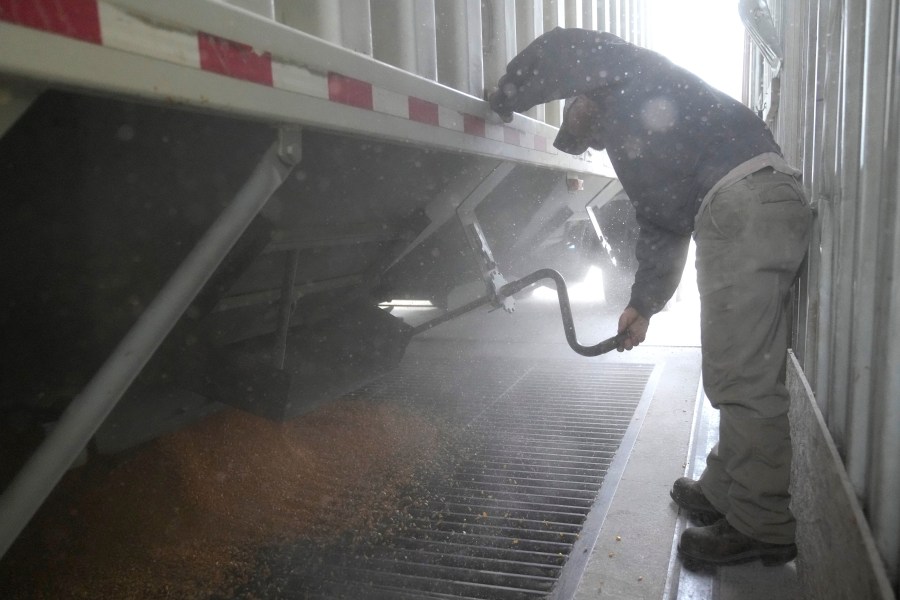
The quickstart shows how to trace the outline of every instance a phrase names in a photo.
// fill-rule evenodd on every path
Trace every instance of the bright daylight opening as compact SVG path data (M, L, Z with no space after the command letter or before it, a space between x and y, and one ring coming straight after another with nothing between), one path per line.
M647 23L647 44L649 48L662 54L677 64L691 71L716 88L740 101L742 94L744 41L745 31L739 15L737 0L686 0L679 2L668 0L648 0ZM681 283L667 309L655 316L648 335L648 342L685 344L692 343L699 345L699 296L696 283L695 245L692 241Z
M590 266L583 280L567 287L570 303L603 302L605 299L605 293L603 281L603 274L600 268L594 266ZM554 287L542 285L534 289L531 295L532 298L543 301L557 301L558 297Z
M677 64L693 72L714 87L740 100L742 92L742 81L744 28L739 16L737 0L685 0L678 2L667 0L648 0L647 23L648 48L662 54Z
M392 300L385 302L379 304L379 307L384 308L392 307L415 308L433 308L433 303L429 300L405 299L392 299Z

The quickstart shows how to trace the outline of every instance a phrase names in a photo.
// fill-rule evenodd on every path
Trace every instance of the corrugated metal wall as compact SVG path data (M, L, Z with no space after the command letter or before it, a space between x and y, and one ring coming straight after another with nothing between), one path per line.
M768 0L784 44L785 59L781 77L781 102L776 134L789 160L803 169L804 183L818 213L806 273L801 283L794 346L864 510L896 591L900 566L900 211L896 210L900 193L900 54L897 0ZM756 101L769 73L753 67L759 59L751 57L750 101Z
M244 7L321 38L478 97L491 90L513 56L542 33L558 26L587 28L611 32L631 42L642 44L646 41L645 15L647 0L463 0L440 2L436 0L228 0L233 4ZM528 112L530 116L557 126L561 119L561 102L554 102Z

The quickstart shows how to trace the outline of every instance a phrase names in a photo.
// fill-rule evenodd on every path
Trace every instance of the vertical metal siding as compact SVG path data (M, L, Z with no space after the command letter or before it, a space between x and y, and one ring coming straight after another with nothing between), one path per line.
M844 446L848 404L847 400L850 388L851 348L850 340L854 322L853 315L854 237L860 204L859 187L860 146L862 138L862 122L863 82L865 47L865 6L859 2L843 5L841 35L842 79L840 83L841 93L841 119L837 125L840 152L838 156L836 175L841 192L837 214L838 226L833 233L835 249L834 272L831 288L834 299L834 309L830 315L831 335L820 344L822 359L828 361L828 369L823 369L824 376L819 377L816 387L823 390L820 405L825 405L832 424L832 432L840 446Z
M861 123L862 104L865 13L865 5L857 3L853 5L846 4L842 7L840 55L841 59L840 100L840 119L835 125L840 150L838 154L835 175L840 194L836 212L837 223L831 234L834 239L833 272L830 289L834 297L833 310L826 317L830 325L829 336L820 336L818 353L826 363L819 374L815 387L822 390L818 403L831 424L832 434L840 446L844 446L846 425L846 400L849 388L850 358L853 297L852 286L854 254L852 249L859 205L859 152L862 132ZM836 344L839 339L847 340L846 344Z
M895 75L890 82L889 120L885 129L889 133L885 154L892 168L885 170L887 209L883 221L890 230L892 239L886 245L888 255L882 280L886 282L881 291L881 305L884 327L877 353L881 360L880 367L882 375L876 388L874 414L875 424L873 439L879 442L874 448L872 465L870 521L876 532L876 543L882 555L888 557L889 569L897 593L900 565L900 510L897 505L900 494L900 390L900 266L900 209L897 205L900 197L900 170L896 167L900 159L900 79ZM900 61L900 18L896 4L891 19L890 46L891 72L896 74Z
M900 56L900 11L895 1L888 6L879 5L878 12L884 26L881 38L874 38L883 45L886 38L884 106L885 119L883 125L884 145L879 149L884 161L881 178L878 248L879 261L875 275L879 283L875 291L875 341L872 395L871 461L867 479L868 509L877 547L887 559L889 574L897 591L900 586L900 466L900 231L898 168L900 158L900 79L897 75Z
M853 351L851 359L851 388L846 408L847 433L845 461L850 478L858 495L865 499L868 462L868 440L871 427L873 392L877 375L875 369L875 336L878 326L875 305L878 288L884 283L878 277L884 257L879 253L881 238L881 216L885 199L882 174L887 166L883 152L885 141L888 47L883 41L888 37L890 6L879 2L868 2L865 37L865 57L863 91L862 136L860 148L860 161L859 210L855 235L853 327L850 342Z
M800 335L794 343L866 515L895 591L900 567L900 409L900 213L897 209L900 187L900 97L898 26L898 2L878 0L855 1L839 0L769 0L781 24L785 48L781 112L776 134L789 161L802 165L805 185L818 211L809 257L805 302L799 307ZM749 94L751 100L766 83L751 76Z

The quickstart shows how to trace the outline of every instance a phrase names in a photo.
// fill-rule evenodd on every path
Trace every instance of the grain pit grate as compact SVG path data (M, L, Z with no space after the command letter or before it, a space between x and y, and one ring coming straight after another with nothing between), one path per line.
M652 394L653 365L560 361L556 362L430 366L404 365L356 394L369 398L404 399L441 410L468 424L461 439L466 446L453 470L421 491L420 499L404 511L403 519L375 542L353 550L298 548L294 555L282 555L270 569L287 573L277 587L280 598L405 598L521 600L554 597L563 598L582 572L619 475L616 458L619 448L636 434L636 413L642 414Z

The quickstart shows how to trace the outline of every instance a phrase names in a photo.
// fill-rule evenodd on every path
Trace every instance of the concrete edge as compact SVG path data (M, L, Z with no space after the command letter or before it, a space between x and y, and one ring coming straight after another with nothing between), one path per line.
M792 509L798 521L797 541L799 549L797 570L804 596L811 599L836 598L860 598L887 600L896 599L866 519L812 390L794 353L789 352L787 373L787 385L792 399L790 416L794 451L792 470Z
M694 478L702 472L704 459L708 450L709 420L706 414L705 395L702 378L698 385L692 422L691 434L685 460L684 476ZM671 547L671 554L667 572L665 589L662 600L676 600L679 596L679 592L683 586L683 579L692 574L684 572L677 550L681 535L688 524L687 515L679 510ZM691 583L691 592L697 594L698 599L705 595L695 581ZM711 593L706 593L706 597L711 597ZM710 588L705 591L710 592Z

